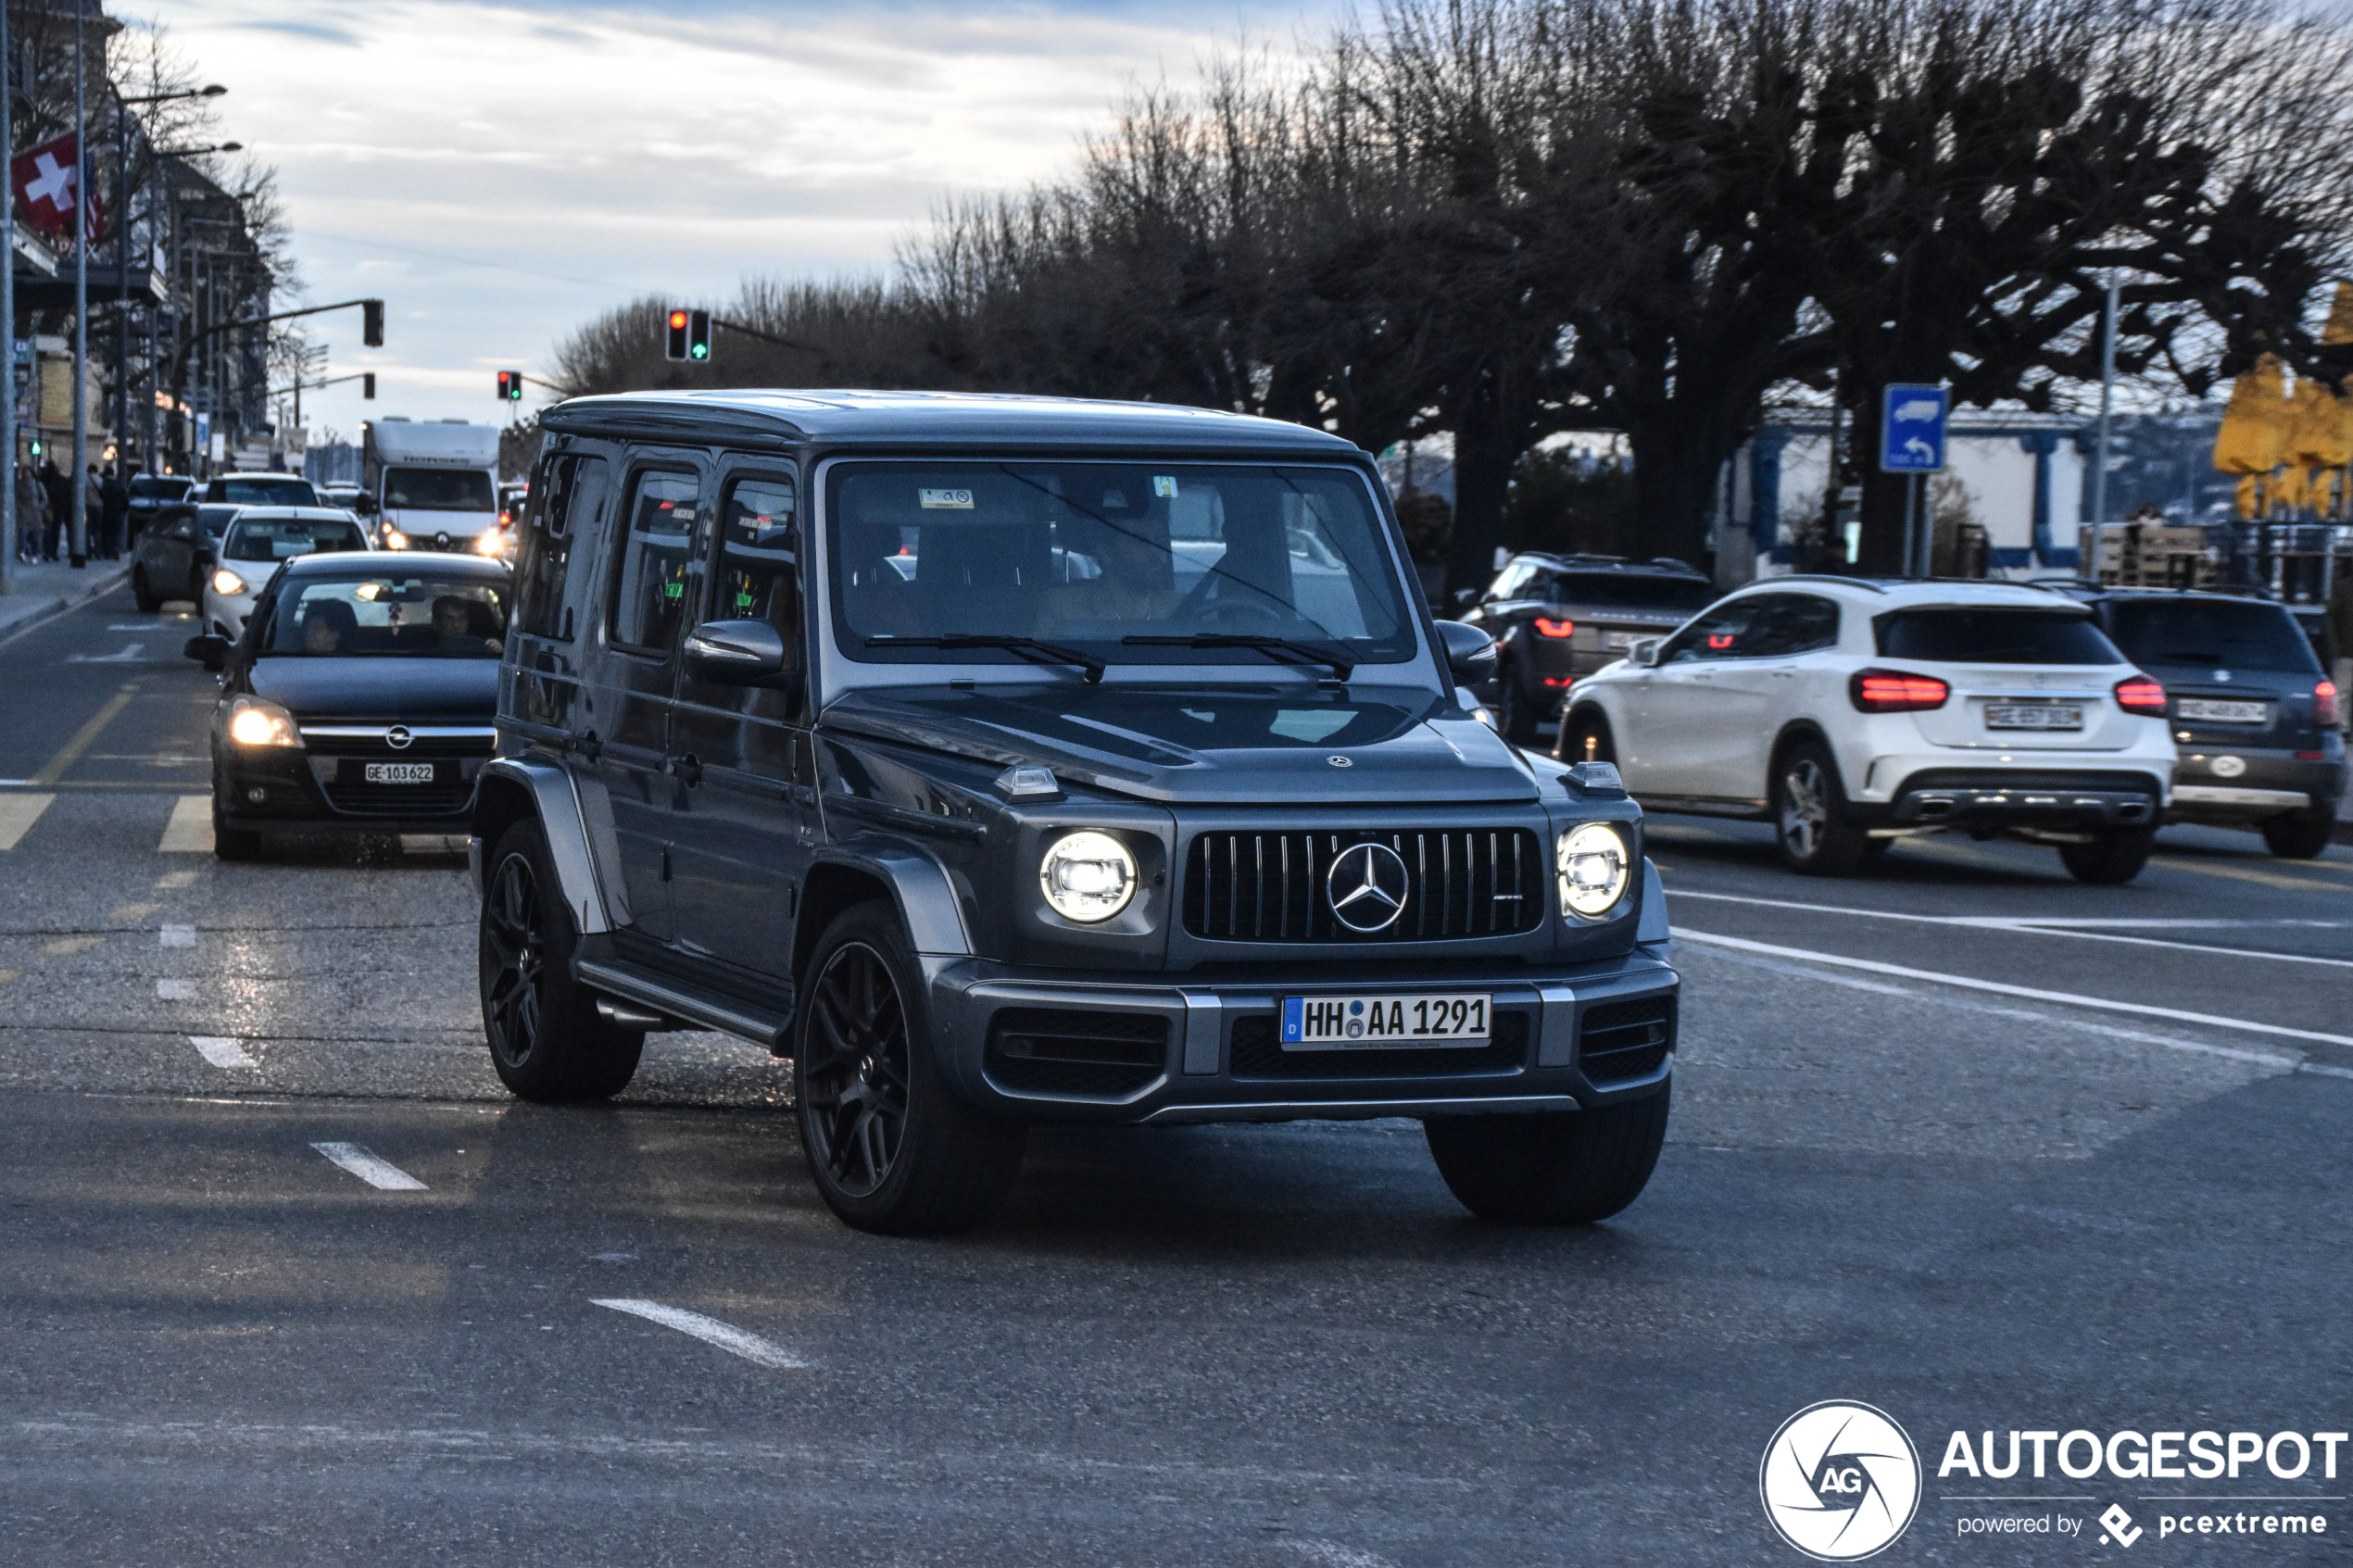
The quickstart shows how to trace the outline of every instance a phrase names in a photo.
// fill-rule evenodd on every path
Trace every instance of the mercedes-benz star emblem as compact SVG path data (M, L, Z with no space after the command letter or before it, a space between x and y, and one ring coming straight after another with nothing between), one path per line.
M1353 765L1352 759L1342 755L1331 755L1327 758L1327 764L1336 768L1346 768Z
M411 733L404 726L395 725L388 729L384 736L387 746L394 749L405 749L411 742Z
M1341 852L1327 872L1327 897L1335 919L1353 932L1367 933L1378 932L1396 922L1403 914L1410 890L1410 879L1404 861L1394 850L1377 843L1363 843Z

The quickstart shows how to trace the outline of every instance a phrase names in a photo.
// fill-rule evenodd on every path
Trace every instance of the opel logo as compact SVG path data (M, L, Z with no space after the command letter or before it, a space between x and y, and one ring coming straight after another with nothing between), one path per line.
M1327 897L1335 919L1353 931L1367 934L1383 930L1395 923L1403 912L1410 888L1409 873L1402 857L1386 846L1365 842L1341 852L1329 868L1327 878Z
M385 734L385 742L392 749L405 749L411 742L412 737L409 731L404 726L396 725L389 728Z

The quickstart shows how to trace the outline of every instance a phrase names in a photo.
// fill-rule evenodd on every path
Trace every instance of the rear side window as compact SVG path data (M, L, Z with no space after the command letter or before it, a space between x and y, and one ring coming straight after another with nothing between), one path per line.
M519 630L534 636L562 637L562 606L572 551L610 494L610 470L602 457L560 455L547 463L533 504L527 510L517 568Z
M698 508L698 478L687 472L651 470L637 475L630 497L627 535L623 542L610 615L610 633L614 641L633 647L666 650L673 644L684 614L688 564Z
M2310 644L2287 610L2274 604L2188 599L2140 601L2118 599L2108 603L2111 635L2130 659L2140 663L2253 670L2318 675L2322 671Z
M796 647L799 630L795 580L797 535L795 528L797 495L795 482L787 475L737 477L727 485L722 508L723 540L717 586L710 614L711 619L756 619L769 621L783 633L788 649Z
M2080 666L2113 665L2126 660L2090 618L2031 610L1938 608L1894 611L1878 618L1874 623L1881 656L1934 662Z
M1789 656L1832 647L1838 641L1840 624L1839 608L1835 603L1813 595L1775 596L1775 603L1757 631L1753 646L1743 651L1755 656Z

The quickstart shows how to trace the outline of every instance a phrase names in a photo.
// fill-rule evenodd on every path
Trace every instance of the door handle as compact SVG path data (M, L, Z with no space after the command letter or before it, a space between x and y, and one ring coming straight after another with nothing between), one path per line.
M693 788L700 784L702 776L702 766L698 756L690 752L673 759L672 770L686 787Z

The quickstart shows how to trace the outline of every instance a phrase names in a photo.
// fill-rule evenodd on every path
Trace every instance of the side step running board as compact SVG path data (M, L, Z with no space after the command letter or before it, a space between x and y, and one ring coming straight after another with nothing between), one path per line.
M735 1035L763 1047L779 1055L790 1054L786 1037L790 1023L790 1014L715 1002L689 993L635 966L618 962L574 960L574 976L581 984L669 1018ZM613 1022L635 1027L635 1018L613 1016ZM626 1014L634 1009L603 1009L599 1011Z

